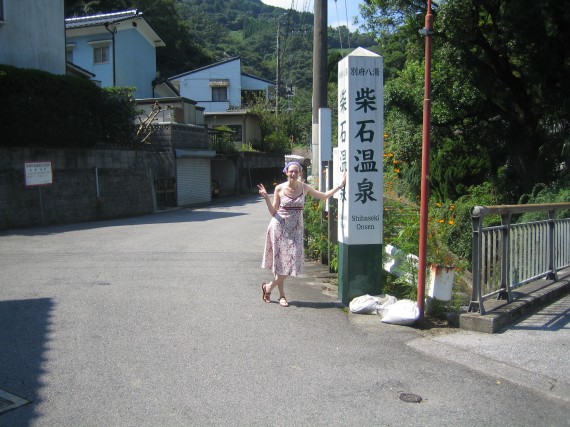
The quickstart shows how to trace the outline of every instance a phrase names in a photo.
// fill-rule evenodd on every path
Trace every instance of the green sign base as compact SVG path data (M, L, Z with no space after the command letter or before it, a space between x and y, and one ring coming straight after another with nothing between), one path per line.
M377 295L381 294L382 284L382 244L364 245L349 245L339 242L338 244L339 252L338 295L339 299L343 304L348 305L353 298L367 294L372 295Z

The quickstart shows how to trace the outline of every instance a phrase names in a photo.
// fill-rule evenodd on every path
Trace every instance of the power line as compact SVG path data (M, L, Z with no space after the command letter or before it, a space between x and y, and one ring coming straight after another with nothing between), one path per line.
M347 0L345 0L345 12L347 23L347 27L348 31L347 32L348 43L348 47L349 51L351 49L350 40L350 31L348 19L349 19L348 17Z
M341 54L344 57L343 49L342 44L342 37L340 27L340 25L338 25L337 28L339 39ZM337 22L341 23L340 22L340 20L338 10L338 4L337 0L335 0L335 6Z

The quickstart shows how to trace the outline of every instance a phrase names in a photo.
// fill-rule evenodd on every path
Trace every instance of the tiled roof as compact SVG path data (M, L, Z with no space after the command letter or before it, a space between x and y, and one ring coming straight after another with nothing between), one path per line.
M66 29L103 25L106 23L114 23L133 18L143 14L134 9L132 10L102 14L86 16L67 18L65 20Z

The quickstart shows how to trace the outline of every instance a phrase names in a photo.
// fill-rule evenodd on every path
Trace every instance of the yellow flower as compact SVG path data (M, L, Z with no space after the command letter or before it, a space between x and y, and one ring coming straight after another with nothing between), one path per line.
M441 207L441 203L437 202L436 205L437 207Z
M448 223L451 225L455 224L454 223L454 220L452 219L450 219Z
M444 219L440 219L436 222L440 223L444 223L446 221Z

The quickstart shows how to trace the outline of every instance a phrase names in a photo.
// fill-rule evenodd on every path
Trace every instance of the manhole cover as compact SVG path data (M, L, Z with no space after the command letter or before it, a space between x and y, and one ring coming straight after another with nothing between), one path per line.
M422 397L418 395L410 393L400 393L399 398L401 400L407 403L419 403L422 401Z

